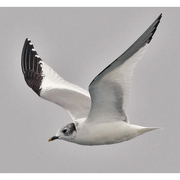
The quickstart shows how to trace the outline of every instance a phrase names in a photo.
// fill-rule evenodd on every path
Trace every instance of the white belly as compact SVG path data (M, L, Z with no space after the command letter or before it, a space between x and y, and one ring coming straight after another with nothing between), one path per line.
M112 144L121 142L126 141L135 137L138 135L138 130L142 128L142 127L134 125L129 124L123 121L119 121L117 122L93 124L88 124L86 127L84 126L78 130L77 134L74 140L75 143L86 145L93 145Z

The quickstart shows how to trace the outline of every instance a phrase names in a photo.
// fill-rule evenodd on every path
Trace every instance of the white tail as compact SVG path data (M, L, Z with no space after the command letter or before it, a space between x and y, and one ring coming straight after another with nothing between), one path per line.
M143 128L139 129L138 133L140 134L138 135L144 134L146 132L158 129L159 129L159 130L164 128L152 127L141 127Z

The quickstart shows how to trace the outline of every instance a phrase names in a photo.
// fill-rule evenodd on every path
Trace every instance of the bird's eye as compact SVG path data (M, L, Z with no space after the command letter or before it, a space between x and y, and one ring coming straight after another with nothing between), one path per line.
M67 134L67 129L63 129L62 131L66 136Z

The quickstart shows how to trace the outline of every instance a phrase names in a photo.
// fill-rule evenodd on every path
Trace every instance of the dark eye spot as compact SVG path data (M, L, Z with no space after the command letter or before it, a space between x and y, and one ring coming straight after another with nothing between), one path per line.
M62 131L66 136L67 134L67 129L63 129Z

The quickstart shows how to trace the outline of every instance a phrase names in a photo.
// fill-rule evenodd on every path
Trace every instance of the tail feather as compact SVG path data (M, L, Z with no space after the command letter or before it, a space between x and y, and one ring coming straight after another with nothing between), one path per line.
M144 127L139 130L139 135L140 135L153 130L159 129L160 130L164 128L154 127Z

